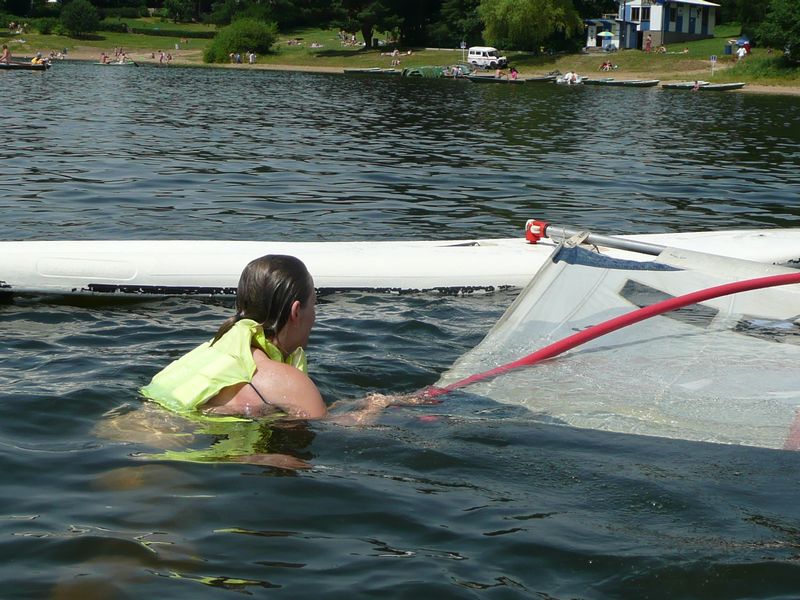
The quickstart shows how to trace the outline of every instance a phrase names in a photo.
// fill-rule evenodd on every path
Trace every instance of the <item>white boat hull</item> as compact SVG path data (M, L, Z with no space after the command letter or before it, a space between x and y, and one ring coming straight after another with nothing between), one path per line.
M554 243L546 239L534 245L521 238L444 241L304 242L202 241L46 241L0 242L0 293L110 296L127 297L186 295L219 296L233 295L242 269L250 260L266 254L291 254L305 261L320 291L359 290L402 292L433 290L450 293L460 293L523 287L551 254ZM770 263L800 262L800 229L775 229L618 236L623 238ZM619 250L600 249L610 255L644 260L649 257Z

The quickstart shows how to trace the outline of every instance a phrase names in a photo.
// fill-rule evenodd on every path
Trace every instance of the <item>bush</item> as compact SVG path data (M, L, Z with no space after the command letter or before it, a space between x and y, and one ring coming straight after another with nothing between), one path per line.
M126 23L121 22L117 21L108 21L104 20L99 23L98 29L102 31L118 33L127 33L129 29Z
M725 71L726 76L733 80L740 79L754 82L791 84L796 85L800 84L800 66L790 60L780 52L776 52L771 56L750 56L746 60L736 63Z
M62 24L68 33L73 36L79 36L96 31L99 27L99 19L98 14L94 6L87 0L72 0L69 4L65 5L61 11L60 19Z
M217 2L212 5L213 11L205 17L206 22L213 24L219 27L226 26L237 20L244 19L252 19L267 22L274 21L273 12L268 4L256 3L245 3L238 0L226 0L223 2Z
M40 34L45 35L51 35L54 31L56 27L59 23L59 19L54 17L42 17L44 18L35 19L33 22L33 26Z
M762 43L773 46L784 51L786 60L790 62L800 62L800 13L798 9L800 1L796 0L771 0L767 17L758 29L759 39Z
M220 30L213 42L207 46L204 52L204 61L208 63L219 63L228 62L230 53L243 53L250 51L260 54L269 53L278 35L277 25L273 22L267 23L251 19L241 19Z
M107 8L102 11L106 19L110 18L133 19L150 15L149 14L145 5L140 6L126 6L114 8Z
M234 19L237 4L236 0L227 0L224 2L219 2L212 5L213 9L211 13L205 17L206 21L219 27L229 25Z
M127 31L131 33L154 36L187 38L208 39L214 38L218 33L214 31L198 31L174 29L146 28L138 27L129 27Z
M189 21L192 17L194 13L194 4L193 0L164 0L164 8L171 19L176 23Z

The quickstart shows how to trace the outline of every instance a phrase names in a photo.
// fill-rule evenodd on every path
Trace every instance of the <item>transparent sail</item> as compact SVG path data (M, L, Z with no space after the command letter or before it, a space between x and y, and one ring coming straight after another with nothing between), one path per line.
M734 294L656 316L605 335L537 365L520 368L463 388L466 393L484 395L496 401L523 406L547 418L572 426L646 435L777 448L792 447L796 414L800 401L800 284ZM725 283L795 271L769 265L669 249L653 260L625 260L609 258L578 247L560 247L480 344L458 360L436 385L442 387L517 359L583 329L656 302Z

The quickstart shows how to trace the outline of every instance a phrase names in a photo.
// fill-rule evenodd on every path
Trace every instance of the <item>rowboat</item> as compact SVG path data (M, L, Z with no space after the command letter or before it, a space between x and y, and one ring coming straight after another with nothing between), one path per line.
M0 70L22 70L45 71L50 68L49 62L38 63L22 62L14 62L6 63L0 62Z
M548 239L532 245L524 238L470 239L446 241L372 241L304 242L160 240L80 241L0 241L0 293L11 294L134 297L163 296L233 296L242 269L252 259L271 253L295 255L306 263L320 291L367 290L386 292L436 291L451 294L523 287L546 261L556 244ZM767 263L800 263L800 233L799 229L788 229L669 233L619 236L625 239L729 256ZM602 253L617 257L617 250L599 248Z
M742 82L714 84L704 81L699 81L697 82L685 82L662 84L661 88L668 89L693 90L697 84L697 91L723 91L734 90L743 88L746 84Z
M138 67L139 65L134 61L126 61L122 62L116 61L110 62L96 62L92 64L103 66L118 66L116 67L129 66Z
M651 79L619 80L612 78L608 78L594 79L588 78L582 81L587 85L610 86L633 87L652 87L657 85L661 80Z
M506 77L500 77L484 75L471 75L466 78L475 83L483 83L506 84L521 84L526 82L528 80L521 78L513 79Z
M588 78L584 76L578 76L575 78L567 77L567 75L560 75L555 79L555 83L562 85L576 85L583 84Z
M533 77L529 77L523 79L527 82L554 82L559 75L553 74L548 75Z
M406 77L435 78L462 78L470 75L473 71L471 65L459 64L438 66L426 66L410 67L402 69L401 76Z
M391 68L387 68L373 67L371 68L354 68L344 69L344 74L359 75L400 75L402 70Z

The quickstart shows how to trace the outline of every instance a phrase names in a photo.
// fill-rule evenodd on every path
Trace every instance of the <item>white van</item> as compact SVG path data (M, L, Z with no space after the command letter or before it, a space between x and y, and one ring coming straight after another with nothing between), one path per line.
M488 68L493 68L504 67L508 64L505 56L500 56L499 51L495 48L491 47L475 46L468 49L468 62L475 67Z

